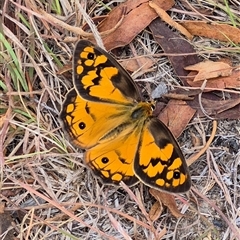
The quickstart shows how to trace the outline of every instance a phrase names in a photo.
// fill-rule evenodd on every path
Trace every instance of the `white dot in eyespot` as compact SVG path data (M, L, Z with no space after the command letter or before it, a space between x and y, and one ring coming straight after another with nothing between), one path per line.
M165 83L161 83L152 91L151 95L152 99L156 99L161 97L162 95L167 93L168 92L167 89L167 85Z

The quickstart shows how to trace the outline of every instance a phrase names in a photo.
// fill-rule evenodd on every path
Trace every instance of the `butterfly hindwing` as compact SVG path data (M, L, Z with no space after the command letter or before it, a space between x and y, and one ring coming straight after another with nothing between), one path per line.
M139 129L132 129L133 126L129 126L127 134L121 133L114 138L107 142L98 145L86 151L85 157L85 161L88 166L92 169L94 173L102 179L104 183L119 184L121 180L126 184L130 186L134 184L140 180L135 176L135 174L133 167L133 163L137 148L140 135Z
M140 139L137 153L136 154L134 164L134 169L137 176L147 185L154 188L159 189L170 192L185 192L190 188L191 184L190 176L188 170L186 162L178 144L174 137L169 130L161 121L156 118L152 118L145 126L142 131L141 139Z

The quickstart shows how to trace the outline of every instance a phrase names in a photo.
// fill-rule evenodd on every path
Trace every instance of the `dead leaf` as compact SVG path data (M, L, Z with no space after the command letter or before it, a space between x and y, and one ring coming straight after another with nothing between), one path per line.
M193 36L182 26L173 20L166 12L165 10L160 7L152 1L149 1L149 6L153 8L162 20L179 31L181 33L189 39L192 40L193 38Z
M141 56L136 59L125 59L121 61L120 62L123 67L129 71L132 72L138 71L139 69L143 71L147 71L148 69L154 65L154 61L147 57Z
M104 32L114 28L121 18L124 11L126 14L120 26L114 31L107 36L103 38L105 48L109 51L109 50L129 44L135 36L147 27L151 22L153 20L158 17L157 13L148 5L148 0L131 0L119 5L111 11L108 17L100 23L98 28L99 32ZM174 4L174 0L154 0L154 2L165 10L169 10Z
M170 194L165 192L161 192L155 189L151 188L149 190L150 193L157 201L162 203L169 209L173 216L177 217L175 218L179 218L183 216L184 216L178 209L176 204L174 196Z
M152 221L156 221L161 216L163 209L162 202L160 201L156 201L151 208L149 212L149 217Z
M239 119L240 117L240 94L231 94L232 99L224 100L220 97L215 96L211 93L203 93L201 99L201 103L204 110L208 115L213 117L216 119ZM188 104L193 108L197 110L197 113L200 117L205 116L199 104L199 100L197 96L193 101L189 101ZM209 99L210 97L214 97L214 99Z
M233 41L232 42L237 44L240 43L240 29L226 24L218 24L214 23L212 24L208 22L200 21L181 21L180 24L186 28L192 35L201 36L222 41L229 42Z
M159 115L159 119L166 124L166 125L171 131L175 137L179 137L184 129L185 129L187 125L190 121L194 115L196 111L185 102L180 100L170 100L165 108L161 111Z
M218 114L223 112L228 109L232 108L240 104L240 98L236 99L233 100L231 98L230 100L220 101L218 105L215 106L214 111L215 112Z
M198 81L202 81L206 79L210 79L222 76L230 76L232 71L232 67L228 64L223 62L215 62L208 60L203 62L202 62L192 65L185 67L185 70L196 71L198 72L193 81L195 82Z
M214 79L208 80L205 87L204 92L216 90L220 89L231 88L239 88L240 86L240 70L234 69L231 74L230 76L223 77L219 77ZM192 72L190 73L189 73L187 82L190 86L195 87L201 87L203 82L201 81L193 82L192 80L194 77L196 73L197 72ZM211 88L209 89L206 88Z
M72 63L68 63L70 64L67 64L60 68L57 72L58 75L62 75L69 71L72 71Z
M189 75L188 74L188 70L187 72L183 67L197 63L201 60L197 57L197 52L196 55L191 54L196 52L191 44L187 41L179 34L174 32L159 18L152 21L152 22L149 26L155 40L162 48L164 52L168 57L174 69L174 70L183 83L183 85L188 85L185 76ZM190 54L187 53L192 53Z
M189 94L185 94L171 93L166 93L168 94L164 94L162 97L171 99L180 100L193 100L193 96L189 96Z
M1 203L0 204L0 214L4 213L5 209L5 204Z

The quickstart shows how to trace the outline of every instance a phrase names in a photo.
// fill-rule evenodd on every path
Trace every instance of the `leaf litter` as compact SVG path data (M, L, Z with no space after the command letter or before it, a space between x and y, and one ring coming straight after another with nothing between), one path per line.
M237 67L239 63L239 13L237 4L205 2L167 1L143 1L129 0L122 3L89 1L69 2L50 6L48 2L31 0L25 0L20 3L5 0L2 7L1 43L10 43L11 51L6 51L6 44L1 44L1 97L1 204L5 203L4 211L10 220L5 223L9 225L14 221L12 235L27 239L68 239L177 239L195 239L207 236L212 239L239 239L239 156L240 135L239 128L240 111L239 74ZM168 206L168 197L155 193L156 203L146 186L140 184L131 188L102 185L82 163L82 153L72 145L65 137L58 120L58 114L66 92L71 86L72 79L61 73L61 67L70 64L74 43L79 37L91 39L102 39L107 50L118 50L117 58L144 59L132 64L130 71L135 71L146 59L150 59L140 73L137 82L144 96L149 95L153 89L163 81L168 87L169 93L156 98L162 109L158 116L172 129L175 136L181 135L179 141L190 166L193 186L190 192L180 198L171 195L172 202L168 209L161 207L161 203ZM186 66L200 64L200 71L205 75L198 81L192 81L195 72L189 73ZM224 77L222 72L225 68L220 61L226 57L232 71ZM26 83L18 84L19 72L26 74ZM1 224L1 236L7 236L6 228ZM100 17L104 20L96 27L91 19L99 21ZM209 77L214 65L218 66L213 77ZM14 215L15 210L22 214L20 221ZM16 59L11 60L12 55L7 54L14 51ZM193 142L191 136L195 136L199 144ZM205 61L211 61L208 66L204 66ZM191 36L186 32L196 37L191 41ZM20 61L20 66L12 64ZM22 13L15 16L13 12ZM84 27L87 21L89 28ZM28 92L26 86L30 86ZM176 217L180 217L176 223Z

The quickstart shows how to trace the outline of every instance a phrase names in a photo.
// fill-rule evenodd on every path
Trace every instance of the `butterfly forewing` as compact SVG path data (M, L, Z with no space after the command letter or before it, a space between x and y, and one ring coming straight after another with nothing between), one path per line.
M87 101L78 95L74 88L67 94L66 100L63 105L60 117L61 117L65 129L73 143L79 147L87 149L92 147L105 141L111 141L106 137L109 135L114 135L114 130L119 126L123 125L128 121L131 108L127 105L120 105L99 102L95 102ZM107 137L111 139L111 136ZM118 111L115 109L118 108Z
M139 92L135 84L130 76L122 67L112 56L102 49L94 45L90 42L85 40L80 40L77 44L75 49L73 62L74 74L74 84L77 91L81 97L87 100L93 101L108 102L128 104L141 100Z

